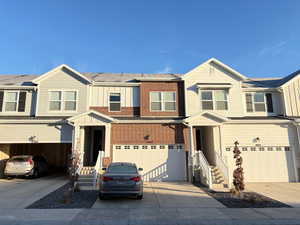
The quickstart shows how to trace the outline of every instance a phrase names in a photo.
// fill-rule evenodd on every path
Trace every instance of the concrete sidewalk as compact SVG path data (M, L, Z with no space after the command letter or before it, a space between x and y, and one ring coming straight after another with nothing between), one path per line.
M198 208L200 209L182 208L180 206L177 208L119 209L54 209L48 210L28 209L18 209L14 210L0 209L0 225L24 224L41 225L59 225L63 224L78 225L104 225L108 224L115 225L154 225L158 224L173 225L220 225L275 225L291 225L300 224L300 208L248 209L211 208Z

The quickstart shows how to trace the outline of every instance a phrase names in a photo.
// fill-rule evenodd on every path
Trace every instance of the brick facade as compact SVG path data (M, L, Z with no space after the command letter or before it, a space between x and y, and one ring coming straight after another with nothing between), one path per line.
M187 127L182 124L112 124L111 129L111 145L118 144L129 144L127 145L136 144L184 144L186 151L189 147L189 138L188 133L189 131Z
M185 112L184 99L184 86L183 82L142 82L140 85L140 115L143 116L184 116ZM172 91L176 92L176 111L172 112L151 112L150 109L150 92L152 91Z

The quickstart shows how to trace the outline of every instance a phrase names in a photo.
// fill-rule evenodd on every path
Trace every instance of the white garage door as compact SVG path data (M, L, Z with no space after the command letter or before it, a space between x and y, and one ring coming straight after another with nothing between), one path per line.
M144 168L142 172L144 181L186 181L186 154L183 148L183 145L114 145L113 150L113 162L129 162L136 163L138 167Z
M279 146L275 147L262 147L258 148L252 147L248 147L247 150L245 148L240 148L242 151L244 174L246 182L290 182L295 181L295 174L291 148L287 146Z

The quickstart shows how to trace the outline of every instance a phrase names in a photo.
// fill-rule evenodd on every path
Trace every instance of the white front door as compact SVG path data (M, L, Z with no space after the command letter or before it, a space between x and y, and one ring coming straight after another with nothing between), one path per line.
M113 162L129 162L136 163L137 166L143 168L142 172L144 181L186 181L186 153L183 148L183 145L113 145Z

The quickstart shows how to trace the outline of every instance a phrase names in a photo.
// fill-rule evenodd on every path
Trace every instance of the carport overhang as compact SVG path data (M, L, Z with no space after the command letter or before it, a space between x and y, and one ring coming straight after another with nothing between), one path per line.
M104 126L105 128L105 155L106 157L110 157L110 150L111 128L111 123L113 122L117 122L117 120L109 116L103 114L94 110L89 110L89 111L74 116L67 119L67 123L73 126L72 143L72 150L76 149L80 151L82 138L81 135L81 129L84 129L84 127L89 126Z

